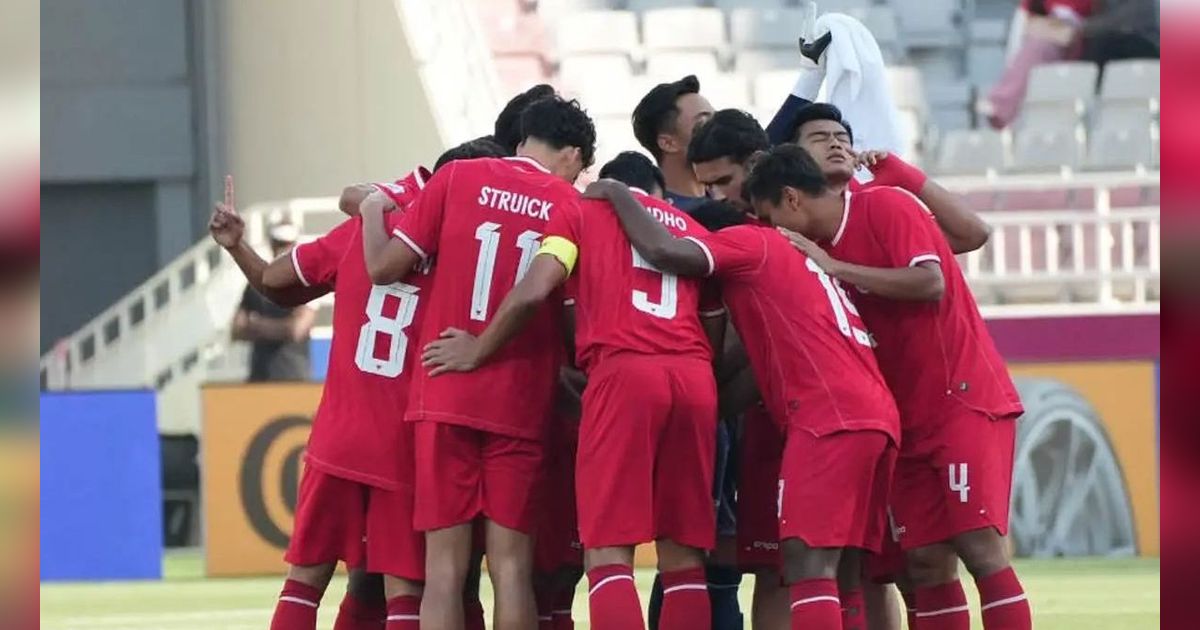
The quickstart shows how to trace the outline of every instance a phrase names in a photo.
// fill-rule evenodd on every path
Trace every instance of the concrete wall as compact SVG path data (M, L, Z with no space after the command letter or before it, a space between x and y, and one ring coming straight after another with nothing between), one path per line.
M45 251L56 259L44 269L45 300L68 308L43 311L43 350L60 337L70 333L201 238L224 172L236 175L239 205L292 197L336 195L346 183L394 177L435 159L442 147L394 5L390 0L105 0L43 0L42 7L42 169L45 234L72 234L80 238ZM89 275L87 292L74 291L77 269L101 263L114 272Z

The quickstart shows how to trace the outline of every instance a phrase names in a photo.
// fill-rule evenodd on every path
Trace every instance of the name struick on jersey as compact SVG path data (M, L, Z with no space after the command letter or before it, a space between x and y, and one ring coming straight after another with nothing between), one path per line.
M488 186L482 186L478 199L478 205L522 215L549 221L549 211L554 203L523 194L499 189Z

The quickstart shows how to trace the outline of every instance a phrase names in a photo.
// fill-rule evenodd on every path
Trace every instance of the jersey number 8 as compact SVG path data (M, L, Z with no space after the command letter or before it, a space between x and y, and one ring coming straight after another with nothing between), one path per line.
M402 374L409 340L405 330L412 324L418 303L418 287L399 282L389 285L377 285L373 287L366 308L367 322L361 325L355 360L357 367L364 372L391 378ZM389 344L386 358L382 359L375 356L376 341L379 334L388 335ZM388 295L398 299L399 303L395 314L389 318L382 313Z

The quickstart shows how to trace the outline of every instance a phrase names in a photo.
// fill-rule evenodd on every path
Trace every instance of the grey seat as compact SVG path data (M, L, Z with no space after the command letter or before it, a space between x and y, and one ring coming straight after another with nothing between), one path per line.
M1099 70L1096 64L1084 61L1073 61L1044 64L1034 67L1031 74L1025 103L1032 103L1054 101L1063 101L1077 99L1089 104L1094 97Z
M1124 126L1102 126L1091 131L1085 167L1090 170L1128 170L1138 166L1152 167L1154 163L1153 148L1149 124L1141 128Z
M1058 172L1064 167L1077 168L1080 161L1079 141L1074 130L1031 129L1018 131L1014 137L1013 161L1010 170L1014 172Z
M602 53L623 53L635 58L640 47L636 14L625 11L586 11L564 15L557 23L557 42L559 54L566 56L573 54Z
M1002 133L990 130L955 130L947 132L943 138L937 162L937 171L944 174L983 174L989 172L1001 172L1005 166L1005 153L1004 138Z
M1106 100L1129 99L1158 99L1160 95L1160 60L1142 59L1111 61L1105 66L1100 98Z

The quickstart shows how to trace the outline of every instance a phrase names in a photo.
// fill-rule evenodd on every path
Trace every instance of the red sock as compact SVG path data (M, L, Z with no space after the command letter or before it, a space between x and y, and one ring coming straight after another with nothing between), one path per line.
M711 629L712 620L711 605L707 588L706 574L703 566L690 569L661 573L663 589L663 602L659 626L661 630L694 629L706 630Z
M464 599L464 630L486 630L483 606L477 595L470 599Z
M284 585L271 621L270 630L316 630L317 611L324 591L301 582L288 579Z
M980 595L983 622L985 630L1028 630L1032 629L1031 609L1021 584L1013 569L1010 567L991 575L975 581Z
M908 629L912 630L917 628L915 595L911 591L901 590L901 596L904 602Z
M970 626L969 608L960 581L956 581L932 587L917 588L914 594L917 606L915 627L919 630L969 630Z
M385 630L388 613L386 606L374 601L366 601L353 595L347 590L340 607L338 615L333 626L333 630Z
M535 588L535 600L537 612L538 624L538 630L553 630L553 606L554 602L553 598L554 594L553 590L547 587Z
M631 566L613 564L596 567L587 573L589 584L589 605L591 625L592 630L627 630L631 628L644 628L645 624Z
M387 600L386 630L419 630L420 622L420 610L421 598L416 596L398 596Z
M795 583L789 587L791 603L791 630L841 630L841 608L836 581L832 579L812 579Z
M556 595L552 612L553 622L552 630L574 630L573 613L573 605L575 594L575 587L570 588L559 591Z
M844 630L866 630L866 624L865 603L862 588L838 592L841 605L842 623Z

